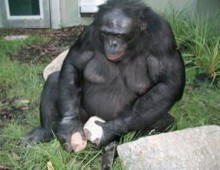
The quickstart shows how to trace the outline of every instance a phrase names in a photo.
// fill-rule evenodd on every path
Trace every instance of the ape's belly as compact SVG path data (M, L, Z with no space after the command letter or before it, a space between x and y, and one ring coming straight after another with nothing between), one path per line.
M123 114L125 112L129 110L134 103L137 98L137 96L126 88L123 87L123 88L111 86L107 87L98 85L88 86L84 88L83 101L83 106L87 113L91 116L95 115L107 121L107 120L111 120L119 116L119 114Z

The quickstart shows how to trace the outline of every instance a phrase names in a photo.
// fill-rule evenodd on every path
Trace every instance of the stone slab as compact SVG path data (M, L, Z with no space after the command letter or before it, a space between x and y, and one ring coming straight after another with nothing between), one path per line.
M5 36L4 39L8 41L21 40L27 39L28 37L28 35L13 35L9 36Z
M193 128L156 135L141 138L135 141L128 143L123 144L118 146L117 150L120 158L122 162L124 170L220 170L220 127L213 125L211 126L205 126L201 127Z
M47 65L43 72L43 75L45 81L51 73L58 71L60 71L64 60L67 55L69 51L69 49L66 50L57 56L51 63Z

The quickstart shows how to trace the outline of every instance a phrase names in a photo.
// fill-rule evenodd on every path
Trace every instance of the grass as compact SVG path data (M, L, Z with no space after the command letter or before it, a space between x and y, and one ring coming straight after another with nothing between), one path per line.
M196 19L190 16L187 16L184 10L180 11L174 11L170 14L166 16L170 22L176 36L177 44L180 49L184 47L183 55L186 65L194 65L193 69L197 69L196 72L203 72L209 77L214 79L220 75L220 35L216 32L214 28L216 23L215 17L220 14L217 14L212 17L206 18L205 19L197 18Z
M15 60L10 59L8 53L18 51L23 45L44 42L48 39L43 39L36 36L32 36L26 40L18 41L12 41L8 42L0 38L0 86L5 90L0 94L0 98L6 98L10 100L14 98L30 100L29 110L23 118L16 110L12 112L13 118L10 123L6 123L0 130L0 165L8 166L14 169L31 169L66 170L78 169L93 170L100 169L101 155L101 150L97 149L90 145L85 150L80 153L66 153L61 147L58 141L55 140L49 143L45 143L25 148L16 146L16 140L25 134L31 129L39 125L38 104L44 81L42 77L42 71L47 64L22 64ZM196 21L192 21L190 18L185 16L180 12L173 15L167 16L174 30L179 48L183 47L182 54L187 65L186 70L187 81L184 95L180 102L175 105L170 112L176 119L177 128L181 129L198 126L215 124L220 126L220 94L219 82L215 87L211 82L206 82L197 87L193 86L195 75L199 72L206 72L211 75L217 77L219 76L220 51L220 47L219 43L220 37L213 34L209 27L209 23L205 21L206 24L200 24ZM126 143L136 137L135 133L130 133L121 140ZM118 170L122 169L118 158L111 169Z

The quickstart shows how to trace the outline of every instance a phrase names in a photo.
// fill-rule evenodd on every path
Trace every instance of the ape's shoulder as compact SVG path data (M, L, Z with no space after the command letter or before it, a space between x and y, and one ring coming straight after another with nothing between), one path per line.
M102 45L99 38L100 36L98 30L95 28L93 23L84 28L84 29L78 37L77 41L73 44L71 48L78 49L76 50L83 51L87 51L87 50L91 51L95 51L100 50L100 46L102 46Z
M154 13L156 15L148 21L146 32L145 30L144 42L145 40L149 50L149 52L153 54L154 55L160 55L169 53L173 51L176 51L177 47L176 46L176 41L171 27L169 22L166 19L159 15Z

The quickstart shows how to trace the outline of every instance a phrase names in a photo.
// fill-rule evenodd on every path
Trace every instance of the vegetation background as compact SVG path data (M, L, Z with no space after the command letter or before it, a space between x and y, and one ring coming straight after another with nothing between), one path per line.
M8 29L0 30L0 169L43 170L41 169L54 170L66 170L81 169L90 170L100 169L101 155L101 150L90 145L83 151L79 153L68 153L63 150L57 140L50 142L26 147L16 146L16 141L32 129L39 125L39 114L38 110L39 104L39 99L44 83L42 72L45 67L54 57L73 43L83 27L81 26L68 29L63 29L59 31L47 30L18 30ZM213 26L215 23L215 17L205 20L193 19L185 15L183 11L176 11L165 16L170 22L176 37L177 43L185 61L186 71L186 85L184 94L182 100L175 105L170 112L175 117L177 130L193 127L213 124L220 125L220 63L220 35L219 30L214 30ZM20 40L8 41L3 38L7 35L22 34L29 34L28 38L24 40ZM121 142L128 142L139 136L134 133L130 133L121 138ZM111 169L118 170L123 169L118 158Z

